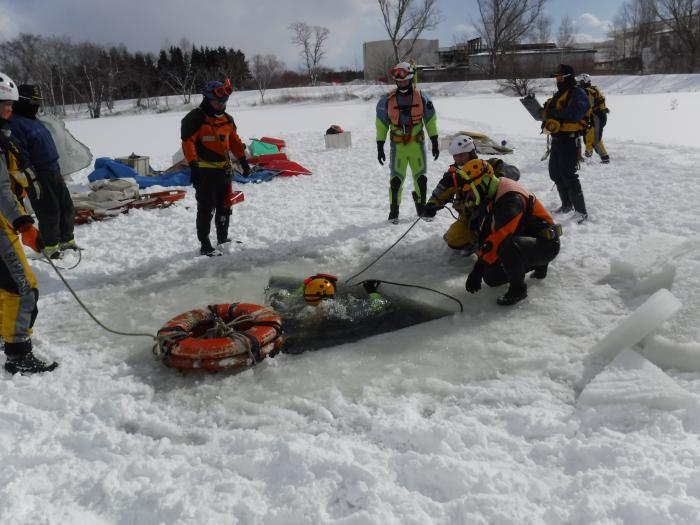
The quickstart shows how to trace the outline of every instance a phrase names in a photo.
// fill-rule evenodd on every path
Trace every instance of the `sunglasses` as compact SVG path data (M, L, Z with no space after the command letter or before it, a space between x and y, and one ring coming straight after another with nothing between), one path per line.
M555 74L554 77L557 81L559 81L563 80L570 75L568 74Z
M216 87L213 91L214 95L218 98L225 98L231 95L233 91L233 88L228 78L226 78L223 85Z

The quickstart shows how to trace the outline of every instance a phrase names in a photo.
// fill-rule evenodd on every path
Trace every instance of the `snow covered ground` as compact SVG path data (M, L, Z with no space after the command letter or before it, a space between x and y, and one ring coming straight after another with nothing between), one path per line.
M544 281L531 282L528 300L510 309L494 304L502 289L485 289L471 297L463 285L473 260L448 249L441 237L452 219L444 210L433 223L421 223L363 277L407 282L439 289L463 300L465 312L360 342L294 356L282 354L240 374L180 374L153 360L149 339L117 337L101 330L78 306L46 263L32 262L42 289L34 342L38 355L59 360L61 366L49 376L0 377L0 522L4 524L199 524L203 523L476 524L700 523L700 214L698 208L700 76L600 78L612 110L605 138L613 163L585 162L580 175L592 220L580 226L565 218L562 250ZM414 222L411 199L403 200L400 225L387 224L387 169L376 162L374 106L382 86L299 89L293 94L318 100L260 106L254 93L236 93L229 104L244 139L264 135L286 138L290 156L312 170L314 175L243 186L246 201L234 208L231 234L238 240L222 258L197 257L194 196L166 210L142 211L75 228L77 241L86 247L81 265L64 275L99 319L117 330L154 333L173 315L207 304L240 301L261 302L268 277L279 274L303 277L321 271L349 277L371 262ZM426 85L437 107L441 135L465 129L483 131L515 148L508 161L520 166L523 182L552 209L559 203L541 158L546 141L516 98L500 95L492 82ZM165 169L179 146L179 122L184 112L72 120L67 127L98 156L150 155L154 168ZM586 384L586 364L595 345L662 287L668 287L683 307L634 347L625 349ZM353 149L325 151L322 132L333 123L353 132ZM425 292L394 291L453 310L454 302ZM428 169L431 189L451 160L445 151ZM85 190L89 168L74 176L74 190Z

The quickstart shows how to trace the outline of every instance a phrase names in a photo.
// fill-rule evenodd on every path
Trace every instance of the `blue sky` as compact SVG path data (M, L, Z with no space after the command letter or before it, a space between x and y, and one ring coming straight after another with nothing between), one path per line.
M275 54L289 69L296 69L300 64L297 51L290 43L289 24L299 21L327 27L331 30L324 64L330 67L362 68L362 42L385 39L386 34L376 0L119 0L0 0L0 40L12 38L21 32L45 35L67 35L76 42L88 40L103 44L124 43L129 49L156 52L162 47L179 42L183 37L197 44L213 46L223 45L240 49L249 57L258 54ZM570 0L550 0L548 10L553 20L553 36L561 18L567 13L575 24L579 42L605 39L605 24L612 19L624 0L589 0L585 2ZM475 0L438 0L443 19L438 30L424 36L438 39L443 47L452 45L459 35L475 33L469 26L478 16Z
M546 11L548 16L552 19L552 34L555 39L561 19L567 14L574 24L577 35L577 41L581 42L605 40L607 26L623 3L623 0L588 0L584 1L564 0L549 0ZM443 20L438 32L434 37L440 38L440 46L451 45L451 38L443 38L443 35L464 33L474 33L469 20L478 20L478 11L475 0L439 0L440 9L443 15Z

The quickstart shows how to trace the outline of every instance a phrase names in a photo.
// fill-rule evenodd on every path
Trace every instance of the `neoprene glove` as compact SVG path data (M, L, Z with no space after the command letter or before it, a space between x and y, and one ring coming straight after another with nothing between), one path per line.
M247 177L251 174L250 166L246 158L244 156L238 159L237 159L243 171L242 176Z
M386 158L384 151L384 141L377 141L377 158L380 165L383 165Z
M201 178L201 172L197 161L192 161L188 163L191 173L191 181L192 185L196 188L196 187L199 182Z
M23 244L38 253L41 253L44 247L43 240L39 231L31 224L26 223L19 227L19 230Z
M434 218L437 212L441 207L430 201L425 204L421 216L424 218Z
M362 283L365 290L368 294L375 293L381 283L381 281L377 280L366 280L362 282Z
M469 274L465 284L466 291L473 294L477 292L481 289L481 285L483 276L483 264L481 261L477 261L474 265L473 269Z
M432 148L432 155L434 160L437 160L439 156L439 151L438 136L436 135L430 137Z

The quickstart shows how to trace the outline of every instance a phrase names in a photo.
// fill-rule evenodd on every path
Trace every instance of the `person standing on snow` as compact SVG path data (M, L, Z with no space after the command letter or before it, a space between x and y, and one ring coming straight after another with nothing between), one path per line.
M378 156L378 161L382 166L386 160L384 146L388 132L391 141L390 150L390 211L388 219L396 224L398 220L403 183L410 165L414 184L413 198L418 216L421 216L426 199L427 185L427 166L424 140L426 130L431 142L433 160L437 159L439 155L437 120L435 109L431 100L414 85L415 69L413 65L407 62L400 62L390 72L397 86L396 90L380 98L376 108L376 136Z
M575 74L572 66L560 64L553 76L557 83L557 92L545 102L542 114L543 130L551 135L551 152L549 158L549 176L556 186L561 200L561 206L554 213L569 213L573 208L577 213L577 222L582 223L588 219L584 196L577 172L578 168L578 155L577 138L585 133L588 126L588 118L590 107L588 97L582 89L576 86Z
M53 259L59 258L63 250L79 250L74 237L74 222L75 212L72 200L58 164L59 155L53 139L49 131L37 117L42 98L39 86L25 84L18 86L19 98L13 105L13 114L9 124L13 140L21 152L20 170L24 173L27 179L27 193L39 223L39 230L45 243L44 254Z
M32 327L37 316L38 286L37 281L27 262L22 243L41 253L42 244L40 232L33 226L33 218L27 214L17 197L20 184L10 173L8 166L16 173L17 149L9 139L6 128L0 134L0 331L4 344L4 350L7 359L3 368L11 374L19 373L28 374L54 370L58 366L56 362L49 364L39 359L33 354L31 341ZM15 83L6 75L0 72L0 121L7 121L12 113L12 104L20 98Z
M422 216L426 220L431 220L436 214L438 210L443 208L447 203L452 202L454 209L458 211L458 218L449 228L443 237L449 247L456 250L463 250L469 254L473 253L477 249L478 234L472 222L476 218L465 197L458 182L457 169L472 160L478 159L476 148L472 139L469 135L460 134L453 138L449 147L449 152L453 157L454 163L444 175L433 191L431 197L426 203ZM517 180L521 177L517 167L504 163L500 158L492 158L487 161L494 171L497 177L506 177L513 180Z
M230 154L239 161L245 177L250 174L250 168L245 156L245 147L237 133L237 128L233 119L225 110L228 99L233 90L230 82L227 78L223 83L219 81L212 81L207 84L203 92L203 99L199 107L189 112L181 121L181 137L184 156L190 167L192 183L196 191L197 209L196 227L198 239L201 245L200 254L210 256L222 255L221 251L213 247L209 238L212 217L215 211L215 224L218 246L231 241L228 234L231 210L226 204L226 198L229 191L233 170Z
M527 298L526 273L532 271L535 278L544 279L547 274L548 264L559 254L561 228L555 224L548 212L536 197L518 182L504 177L498 178L488 162L481 160L471 160L456 171L456 180L467 200L478 212L480 217L478 258L465 283L466 291L473 294L481 289L482 280L493 287L509 283L508 291L496 300L498 305L509 306Z
M585 155L587 158L592 157L594 149L601 159L601 163L608 164L610 159L602 140L603 130L607 122L607 115L610 111L606 106L606 102L605 97L599 88L591 83L591 78L589 74L583 73L578 78L579 86L586 91L591 107L591 121L585 135Z

